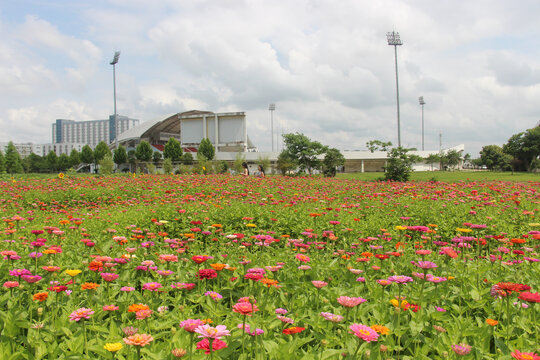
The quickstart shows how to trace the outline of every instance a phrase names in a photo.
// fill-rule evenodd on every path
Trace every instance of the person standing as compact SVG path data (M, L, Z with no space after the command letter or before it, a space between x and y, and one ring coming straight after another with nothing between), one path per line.
M243 169L243 174L241 175L245 176L249 176L249 170L248 166L246 162L244 162L243 161L242 166L244 170Z

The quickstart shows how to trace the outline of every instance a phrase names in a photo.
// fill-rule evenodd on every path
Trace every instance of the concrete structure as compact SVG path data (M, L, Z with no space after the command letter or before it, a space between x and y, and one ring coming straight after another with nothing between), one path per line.
M108 144L114 141L115 137L115 119L113 114L106 120L100 120L78 121L62 119L58 119L52 125L52 144L87 144L93 149L99 142L103 141ZM135 127L139 124L139 120L123 116L117 115L118 121L119 133L124 132L131 128Z
M125 147L128 151L135 148L143 140L151 144L155 151L163 151L165 145L171 137L175 138L180 142L184 152L196 152L202 139L209 138L217 152L244 152L254 148L247 136L247 126L245 112L214 113L209 111L194 110L169 115L164 118L160 118L145 122L124 132L119 135L118 143Z
M387 157L387 152L378 151L372 152L367 150L363 151L341 151L345 159L344 172L350 173L359 172L383 172L386 164ZM272 168L275 168L279 152L248 152L241 154L248 164L251 172L255 171L257 167L257 163L262 159L269 159ZM415 171L424 171L439 170L439 163L429 164L423 162L412 165ZM216 152L216 160L220 160L227 161L231 166L238 153L222 152ZM438 150L427 151L413 151L410 153L419 156L425 159L432 154L439 154ZM457 146L442 150L442 154L451 150L455 150L462 153L464 152L464 143ZM269 168L267 172L271 172Z

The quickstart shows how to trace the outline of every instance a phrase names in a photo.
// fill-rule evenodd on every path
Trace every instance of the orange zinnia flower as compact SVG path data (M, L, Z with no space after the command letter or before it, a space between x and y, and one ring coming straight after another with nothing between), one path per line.
M37 300L41 302L45 301L48 297L48 293L46 292L40 292L42 293L37 293L33 295L33 300Z
M149 310L149 306L142 304L133 304L128 307L128 312L137 312L141 310Z
M223 270L226 266L226 264L216 263L214 264L210 264L210 265L214 270L219 271Z
M384 335L388 335L390 331L391 330L387 327L382 325L372 325L371 328L372 329L379 334Z
M496 320L488 318L487 320L486 318L486 323L491 326L494 326L498 324L499 322Z
M100 285L96 283L87 282L83 284L82 283L81 288L83 290L93 290L99 287Z
M265 285L270 288L272 286L276 286L278 283L278 281L276 280L265 278L264 278L259 281Z

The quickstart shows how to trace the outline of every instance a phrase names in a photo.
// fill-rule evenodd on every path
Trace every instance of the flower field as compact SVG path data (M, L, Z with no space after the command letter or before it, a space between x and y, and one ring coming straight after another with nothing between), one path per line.
M3 181L0 202L3 223L0 247L0 358L7 359L313 359L539 359L540 256L540 182L421 182L401 183L367 182L339 179L268 177L263 179L228 176L143 176L73 177Z

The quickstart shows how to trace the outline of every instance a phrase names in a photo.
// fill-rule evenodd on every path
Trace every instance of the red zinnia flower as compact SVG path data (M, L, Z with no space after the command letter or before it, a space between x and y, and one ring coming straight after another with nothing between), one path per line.
M291 335L294 334L302 332L302 331L306 329L302 327L291 327L283 330L283 334Z
M213 269L200 269L197 274L197 278L201 280L204 279L210 279L214 278L218 276L217 272Z
M539 303L540 301L540 293L534 293L530 292L526 291L528 292L524 292L519 295L518 299L531 303Z

